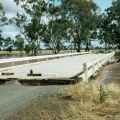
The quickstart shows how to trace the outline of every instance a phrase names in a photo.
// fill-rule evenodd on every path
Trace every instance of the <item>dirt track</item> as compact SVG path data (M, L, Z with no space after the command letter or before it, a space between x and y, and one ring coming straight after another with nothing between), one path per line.
M18 84L16 85L7 84L5 85L1 85L0 88L0 120L4 120L7 116L13 114L18 110L19 110L26 105L29 105L30 102L35 100L38 98L36 97L52 94L59 92L59 90L64 86L22 86Z
M102 82L100 83L107 84L113 82L119 84L120 84L120 61L118 64L117 62L106 66L105 66L99 74L97 80L100 80Z

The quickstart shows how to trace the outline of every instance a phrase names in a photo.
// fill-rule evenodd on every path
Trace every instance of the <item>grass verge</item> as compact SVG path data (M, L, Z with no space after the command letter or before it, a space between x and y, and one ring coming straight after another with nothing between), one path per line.
M120 86L116 84L113 83L102 86L107 95L106 98L106 100L101 104L99 99L100 95L100 87L99 83L95 81L92 81L87 84L83 83L79 83L75 85L71 85L67 87L63 90L61 94L54 95L46 97L45 97L42 99L38 99L37 101L26 107L22 110L18 112L14 115L9 116L6 120L114 120L120 120Z
M115 55L118 56L120 56L120 50L116 51Z
M19 55L26 54L25 51L20 52L20 51L15 50L10 52L6 51L0 51L0 55ZM39 49L38 54L55 54L51 51L53 50L40 50ZM71 50L62 50L58 53L62 53L60 54L65 53L71 53L71 51ZM31 50L29 54L33 53L31 52ZM74 51L72 51L72 52L76 52Z

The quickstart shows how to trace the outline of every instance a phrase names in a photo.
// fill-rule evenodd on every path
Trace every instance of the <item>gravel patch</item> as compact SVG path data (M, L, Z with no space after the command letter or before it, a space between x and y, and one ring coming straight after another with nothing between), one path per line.
M61 89L65 87L66 86L59 86L55 85L47 86L23 86L19 84L14 85L10 83L3 85L0 86L0 120L3 120L8 116L19 110L23 107L27 106L28 105L32 102L35 101L38 97L42 97L41 98L43 97L41 96L48 95L60 92Z

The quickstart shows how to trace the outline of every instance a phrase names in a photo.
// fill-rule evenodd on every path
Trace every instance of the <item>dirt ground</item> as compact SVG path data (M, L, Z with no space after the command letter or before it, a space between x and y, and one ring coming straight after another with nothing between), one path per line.
M114 63L113 61L113 63L106 66L102 68L101 72L98 73L100 74L98 74L96 79L99 80L100 80L101 83L105 84L113 82L118 84L119 83L120 85L120 62L116 62L119 60L117 58Z

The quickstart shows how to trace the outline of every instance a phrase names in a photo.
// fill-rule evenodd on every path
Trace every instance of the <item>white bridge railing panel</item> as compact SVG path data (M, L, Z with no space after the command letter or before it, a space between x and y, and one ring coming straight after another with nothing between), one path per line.
M23 65L25 65L38 62L44 61L57 59L62 58L75 56L87 54L90 54L90 52L81 52L77 53L71 53L63 54L51 55L37 56L28 57L16 58L2 59L0 61L0 69L4 69L5 68L6 69L7 68Z
M93 75L94 76L96 71L98 70L110 60L115 54L115 52L112 52L104 55L103 53L103 57L102 57L95 59L94 60L87 63L84 63L83 65L83 69L84 73L78 77L82 77L82 78L84 82L88 82L88 78Z

